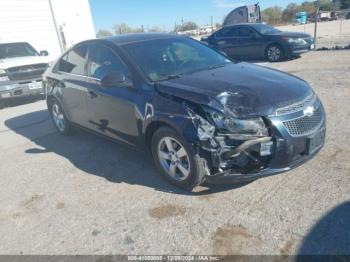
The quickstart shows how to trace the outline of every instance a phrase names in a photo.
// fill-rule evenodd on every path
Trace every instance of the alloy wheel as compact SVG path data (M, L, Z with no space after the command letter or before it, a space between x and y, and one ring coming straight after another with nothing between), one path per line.
M160 140L158 147L158 155L161 165L166 173L173 179L177 181L182 181L186 179L190 174L190 162L188 154L186 150L183 145L175 139L171 137L165 137Z
M66 127L65 118L63 113L60 107L57 103L54 103L52 107L52 115L54 122L56 126L60 132L64 132Z
M281 56L281 51L279 47L275 46L271 46L268 50L267 55L269 60L275 62L279 60Z

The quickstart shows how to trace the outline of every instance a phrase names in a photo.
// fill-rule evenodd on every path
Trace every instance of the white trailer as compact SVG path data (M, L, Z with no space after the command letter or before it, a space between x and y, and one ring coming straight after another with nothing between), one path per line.
M88 39L95 38L95 32L88 0L0 0L0 43L21 42L27 42L33 46L36 50L47 50L52 59L56 58L66 49L78 42Z

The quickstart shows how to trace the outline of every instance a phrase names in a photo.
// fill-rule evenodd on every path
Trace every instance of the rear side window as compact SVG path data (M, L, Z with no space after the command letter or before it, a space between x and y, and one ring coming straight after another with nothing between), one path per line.
M77 47L76 47L69 52L61 58L59 62L56 66L58 71L74 74L79 75L86 75L85 72L85 60L87 52L87 45L81 45Z
M66 66L67 62L68 54L65 54L56 64L53 70L53 71L57 71L64 72L66 71Z
M88 68L89 76L98 79L102 79L106 75L111 72L115 71L119 71L128 76L128 72L127 67L119 56L110 48L106 46L99 44L91 44L89 47L88 64Z

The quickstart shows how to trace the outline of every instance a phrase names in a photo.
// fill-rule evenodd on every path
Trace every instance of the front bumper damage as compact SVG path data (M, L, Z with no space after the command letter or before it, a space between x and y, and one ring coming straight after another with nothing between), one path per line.
M198 146L201 156L207 160L208 170L206 179L209 183L218 184L240 182L250 181L286 172L301 165L314 157L320 151L324 144L326 128L326 121L324 111L320 103L319 107L322 117L319 124L306 134L295 136L291 135L283 123L289 119L300 119L305 117L301 111L287 116L265 118L269 131L269 136L263 137L242 137L238 135L226 134L216 134L210 139L200 142ZM316 146L311 144L316 142Z

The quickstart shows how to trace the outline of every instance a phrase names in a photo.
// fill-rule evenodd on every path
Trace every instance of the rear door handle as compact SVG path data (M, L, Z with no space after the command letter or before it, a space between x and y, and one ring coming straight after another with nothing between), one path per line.
M93 91L88 91L88 94L90 98L96 98L98 95Z

